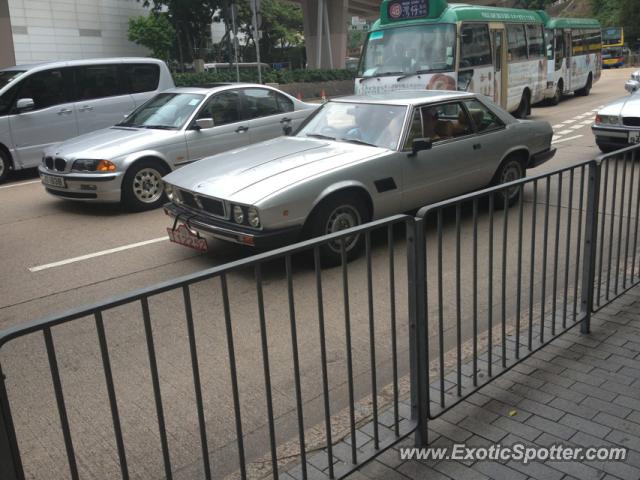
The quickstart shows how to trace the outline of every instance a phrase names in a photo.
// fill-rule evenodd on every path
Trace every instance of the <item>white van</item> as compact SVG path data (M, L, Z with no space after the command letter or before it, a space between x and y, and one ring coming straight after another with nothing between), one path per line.
M68 61L18 66L0 69L0 182L6 179L9 171L39 166L43 150L51 145L85 133L110 126L122 120L123 116L161 91L174 87L173 79L165 63L159 60L146 58L117 58Z

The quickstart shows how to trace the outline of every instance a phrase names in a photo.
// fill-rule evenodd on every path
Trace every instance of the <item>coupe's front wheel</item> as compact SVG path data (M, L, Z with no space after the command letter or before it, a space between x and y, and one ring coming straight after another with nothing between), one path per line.
M497 185L513 182L524 178L525 174L524 164L520 158L516 156L506 158L496 173L492 184ZM499 191L495 196L495 203L498 208L502 208L513 205L518 201L521 191L520 186L516 186Z
M309 219L308 232L309 237L317 237L330 234L361 225L369 221L370 215L366 202L359 195L345 194L338 194L323 201ZM357 256L362 248L363 235L357 234L328 241L320 246L320 255L323 266L334 266L341 264L343 251L348 261Z
M134 211L140 211L158 208L165 200L164 190L161 178L168 173L168 169L160 163L150 160L146 160L135 164L129 168L123 180L122 187L122 199L125 205L130 209Z

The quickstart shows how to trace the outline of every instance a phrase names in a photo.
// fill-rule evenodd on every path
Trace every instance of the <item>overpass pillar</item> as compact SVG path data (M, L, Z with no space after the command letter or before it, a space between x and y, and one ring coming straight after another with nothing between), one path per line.
M302 0L304 31L308 68L315 69L344 68L347 48L348 0Z
M0 68L16 65L15 58L13 40L10 17L9 10L8 0L0 0Z

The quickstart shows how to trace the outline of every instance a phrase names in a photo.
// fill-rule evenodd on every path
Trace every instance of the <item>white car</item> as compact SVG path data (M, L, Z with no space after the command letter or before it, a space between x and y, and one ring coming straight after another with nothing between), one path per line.
M11 170L35 167L40 163L43 148L79 135L112 125L158 92L174 87L172 75L163 61L147 58L116 58L107 59L66 61L0 68L0 182L5 180Z
M123 201L131 210L141 210L159 207L164 200L162 177L178 167L211 155L283 135L298 127L319 105L302 102L274 88L257 84L220 84L212 88L174 88L158 94L116 125L74 138L46 149L39 170L41 178L47 192L60 198L85 201L118 202Z

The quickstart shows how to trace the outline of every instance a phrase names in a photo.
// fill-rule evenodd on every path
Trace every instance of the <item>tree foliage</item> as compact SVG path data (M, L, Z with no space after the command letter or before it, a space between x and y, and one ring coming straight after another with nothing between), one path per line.
M174 45L175 37L175 30L164 13L152 13L151 15L135 17L129 19L128 30L128 39L133 42L148 48L154 57L166 60L170 59Z

